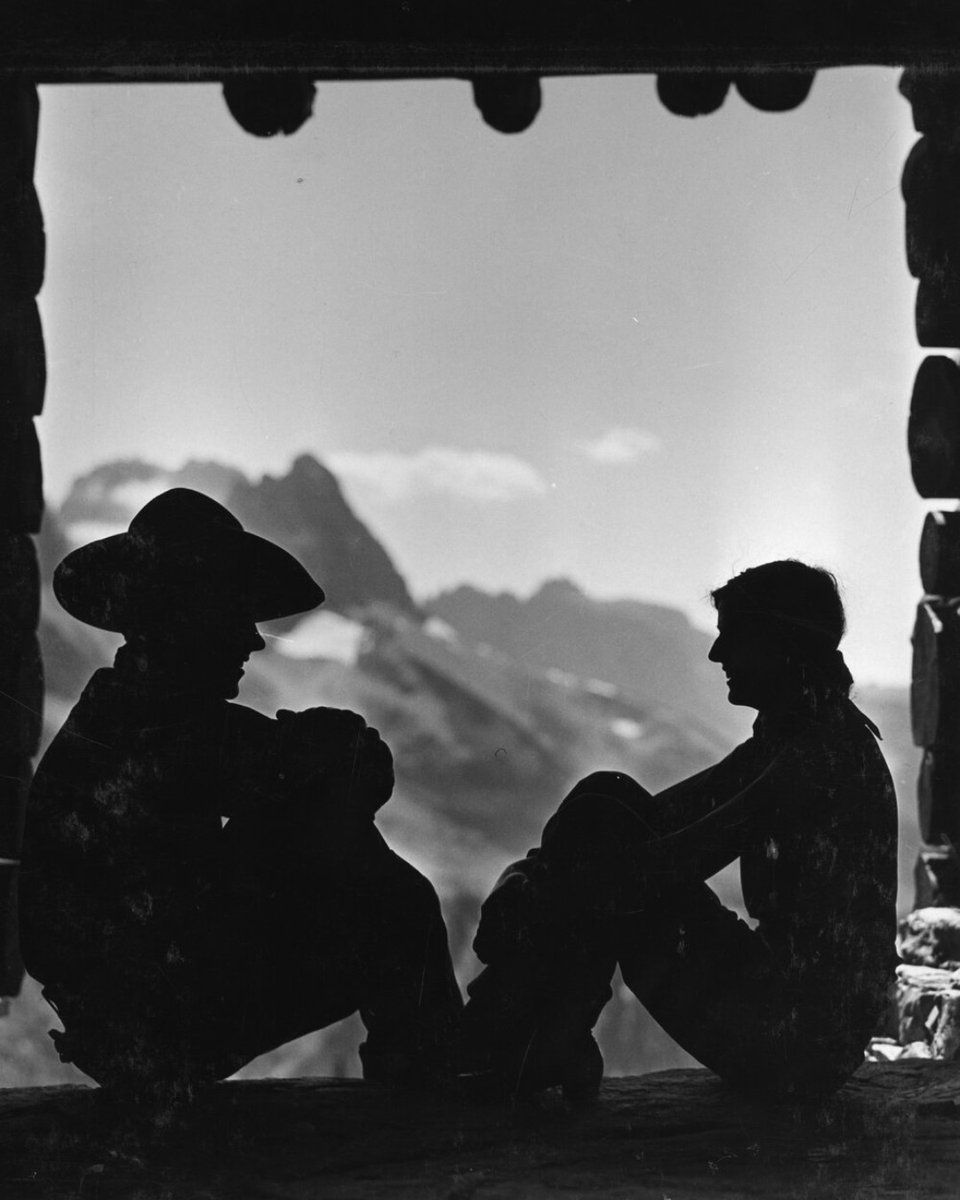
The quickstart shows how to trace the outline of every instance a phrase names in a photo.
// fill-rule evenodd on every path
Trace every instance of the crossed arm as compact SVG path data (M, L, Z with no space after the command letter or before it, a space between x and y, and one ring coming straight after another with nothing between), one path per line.
M542 845L504 871L484 905L474 948L483 962L505 942L515 943L525 916L535 916L554 903L596 899L602 890L617 897L616 904L640 904L663 885L703 881L739 857L746 845L764 830L777 828L794 813L819 805L827 795L823 756L814 745L799 741L763 755L748 741L718 764L653 796L636 786L604 789L605 774L594 775L573 791L546 827ZM557 853L566 837L566 853Z
M223 816L232 816L241 811L290 800L320 800L344 804L370 818L390 798L394 784L393 759L388 746L357 712L316 706L299 712L280 710L273 719L240 705L231 704L220 756L224 785Z

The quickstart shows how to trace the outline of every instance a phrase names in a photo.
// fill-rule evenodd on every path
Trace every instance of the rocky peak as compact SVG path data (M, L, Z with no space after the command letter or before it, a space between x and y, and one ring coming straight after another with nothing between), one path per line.
M327 607L343 612L374 602L384 602L410 614L417 611L405 582L385 549L350 507L335 476L312 455L298 455L287 475L277 478L266 474L257 484L243 479L233 487L228 506L248 529L277 542L294 554L327 591Z
M544 582L537 591L530 597L530 603L561 603L586 599L583 592L572 580L565 578L556 578Z

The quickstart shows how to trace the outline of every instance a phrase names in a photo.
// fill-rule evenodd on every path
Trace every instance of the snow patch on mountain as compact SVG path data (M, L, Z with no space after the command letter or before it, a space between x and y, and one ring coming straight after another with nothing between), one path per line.
M277 653L287 658L300 659L325 659L342 663L349 666L355 666L368 635L366 626L359 622L332 611L320 611L304 617L288 635L267 635Z

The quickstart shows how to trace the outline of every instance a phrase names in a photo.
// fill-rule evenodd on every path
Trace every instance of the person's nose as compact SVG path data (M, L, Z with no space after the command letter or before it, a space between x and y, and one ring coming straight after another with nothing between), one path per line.
M265 648L266 643L256 626L251 629L251 635L248 641L248 645L251 652L259 651Z
M721 638L718 636L714 641L708 653L708 660L717 663L721 663Z

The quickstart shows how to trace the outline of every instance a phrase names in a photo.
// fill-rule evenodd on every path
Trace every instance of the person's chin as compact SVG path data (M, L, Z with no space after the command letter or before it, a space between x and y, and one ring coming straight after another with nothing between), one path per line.
M221 688L219 690L222 697L227 700L235 699L239 695L240 686L244 672L242 671L224 675Z

